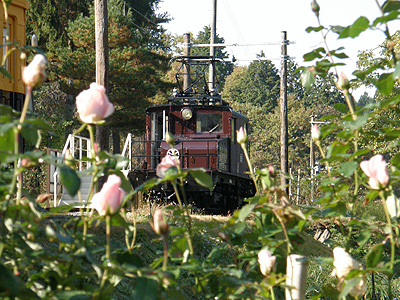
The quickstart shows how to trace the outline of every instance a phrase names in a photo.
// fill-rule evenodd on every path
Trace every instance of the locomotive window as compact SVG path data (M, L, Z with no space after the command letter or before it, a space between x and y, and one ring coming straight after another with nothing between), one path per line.
M212 132L222 132L222 113L197 113L196 124L196 131L197 133Z

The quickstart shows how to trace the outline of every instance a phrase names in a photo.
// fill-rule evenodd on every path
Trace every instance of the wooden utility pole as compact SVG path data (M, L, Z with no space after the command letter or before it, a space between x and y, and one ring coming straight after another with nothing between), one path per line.
M216 30L216 26L217 4L217 0L211 0L213 1L213 5L212 18L210 32L210 57L214 58L215 56L215 48L214 43L215 45ZM211 93L214 92L215 88L215 73L214 69L215 67L215 63L213 60L210 64L209 69L209 90Z
M190 67L189 63L185 63L184 66L183 88L184 92L188 91L189 88L191 83L190 72ZM190 33L185 33L184 36L184 46L183 53L185 57L191 56L190 55Z
M106 90L106 93L108 93L109 78L109 67L108 44L108 21L107 0L95 0L94 4L95 10L95 33L96 55L96 83L104 86ZM101 150L105 150L108 151L109 147L109 133L108 135L109 130L108 126L96 126L96 141L99 146Z
M288 172L288 129L287 106L287 47L288 43L286 31L282 31L281 58L280 86L280 90L281 118L281 151L280 155L281 161L281 185L288 193L288 189L286 175Z

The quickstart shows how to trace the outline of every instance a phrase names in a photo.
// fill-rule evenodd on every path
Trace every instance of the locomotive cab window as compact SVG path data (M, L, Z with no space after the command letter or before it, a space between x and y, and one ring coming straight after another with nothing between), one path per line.
M199 112L197 113L196 124L196 131L197 133L214 132L222 132L222 113L205 113Z

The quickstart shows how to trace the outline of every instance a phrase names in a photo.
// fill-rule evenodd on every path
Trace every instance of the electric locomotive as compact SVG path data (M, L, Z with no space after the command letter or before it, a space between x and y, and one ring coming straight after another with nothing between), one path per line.
M132 157L132 161L136 161L136 165L128 175L133 187L137 187L147 180L155 176L155 171L158 164L165 155L169 154L179 158L180 167L184 169L193 168L204 168L212 178L214 187L212 192L196 184L190 176L185 180L185 191L188 200L192 206L211 212L231 212L242 205L244 199L253 196L255 192L254 185L248 174L248 166L242 148L237 142L237 131L241 127L246 128L248 133L249 121L247 117L235 111L221 98L220 94L209 88L209 83L206 78L207 69L210 65L215 66L215 62L224 62L216 57L182 56L173 60L182 64L176 76L177 86L167 104L153 106L146 109L146 129L145 140L136 142L137 153ZM168 184L164 184L150 191L152 195L168 202L173 201L175 197L173 188ZM171 148L165 140L167 131L175 136L175 147Z

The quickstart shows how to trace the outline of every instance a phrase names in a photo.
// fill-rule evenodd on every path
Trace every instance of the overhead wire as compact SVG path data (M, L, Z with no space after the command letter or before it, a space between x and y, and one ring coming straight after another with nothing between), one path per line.
M237 34L239 41L243 44L245 43L244 38L241 32L240 28L237 23L233 13L230 7L228 2L225 0L222 1L222 2L224 6L232 25L236 34ZM243 50L247 59L248 59L252 56L251 55L249 51L248 48L244 48Z
M144 28L138 25L134 22L133 23L132 19L128 19L129 22L136 27L145 33L149 33L151 31L147 28ZM154 25L158 26L158 25L154 23L139 12L123 0L122 0L124 3L126 5L131 9L133 10L142 16L148 21L153 23ZM125 14L125 11L121 10L122 13ZM117 8L117 7L112 5L113 8Z
M150 23L156 26L157 28L158 26L159 25L155 23L144 15L129 4L124 0L122 0L124 3L126 5L131 9L141 16L145 19Z

